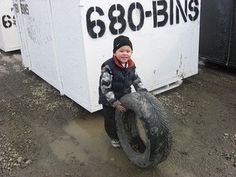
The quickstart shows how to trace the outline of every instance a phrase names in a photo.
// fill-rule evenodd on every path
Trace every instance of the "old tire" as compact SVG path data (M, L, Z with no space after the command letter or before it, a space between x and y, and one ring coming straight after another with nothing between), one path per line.
M172 138L170 130L168 124L167 120L167 116L161 104L154 96L147 92L135 92L124 96L120 99L121 103L128 109L125 113L116 112L117 133L122 147L129 159L131 161L139 167L144 168L151 166L156 165L165 160L170 152L172 143Z

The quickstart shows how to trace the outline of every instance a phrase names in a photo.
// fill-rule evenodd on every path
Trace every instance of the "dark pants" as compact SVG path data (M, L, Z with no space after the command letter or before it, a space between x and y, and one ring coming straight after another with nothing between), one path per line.
M104 119L104 124L105 130L108 136L112 139L118 139L116 126L115 115L115 108L114 108L110 106L103 105L103 109L102 111Z

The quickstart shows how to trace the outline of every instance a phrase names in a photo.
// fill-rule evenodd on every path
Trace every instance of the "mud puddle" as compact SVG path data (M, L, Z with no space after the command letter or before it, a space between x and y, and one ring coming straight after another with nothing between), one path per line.
M98 159L102 162L116 162L116 166L120 166L120 167L128 165L130 163L126 157L122 149L116 149L111 146L109 139L105 133L103 125L103 118L98 114L94 114L84 118L71 121L63 128L65 134L54 141L50 145L51 149L58 159L65 162L69 163L73 158L81 163L86 165L94 159Z
M109 172L109 176L113 176L118 174L122 176L129 176L130 174L141 177L148 176L179 176L179 175L183 176L196 177L192 173L178 167L174 162L174 160L171 154L170 159L173 163L166 164L165 162L160 164L159 166L146 169L141 169L132 164L128 159L122 149L113 148L110 143L103 126L103 119L99 113L95 113L80 119L73 120L63 127L64 135L59 137L50 144L50 148L59 161L69 164L74 160L79 162L83 167L80 172L84 171L86 175L91 176L90 171L89 173L87 169L92 168L97 170L101 169L102 170L96 174L100 177L100 173L104 174L106 170Z

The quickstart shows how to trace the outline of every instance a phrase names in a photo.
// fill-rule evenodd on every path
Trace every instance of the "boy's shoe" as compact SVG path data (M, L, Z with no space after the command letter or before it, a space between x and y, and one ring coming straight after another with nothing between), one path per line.
M120 143L118 139L112 139L111 141L111 145L115 148L119 148L120 147Z

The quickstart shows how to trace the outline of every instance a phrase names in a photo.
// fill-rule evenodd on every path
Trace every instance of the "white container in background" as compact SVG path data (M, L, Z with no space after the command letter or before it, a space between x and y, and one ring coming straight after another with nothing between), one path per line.
M120 34L128 36L132 41L134 50L133 57L137 67L137 71L147 89L156 93L164 91L177 86L181 83L182 79L198 73L198 56L199 34L200 12L200 0L139 0L135 1L131 0L112 0L108 1L100 0L42 0L38 1L32 0L13 0L15 7L19 9L17 15L23 51L22 52L24 65L30 69L49 83L83 107L92 112L99 110L102 106L98 104L98 83L101 64L112 56L113 43L113 39Z
M14 14L14 10L12 0L0 0L0 49L6 52L7 52L20 49L20 40L19 42L16 26L16 22Z

